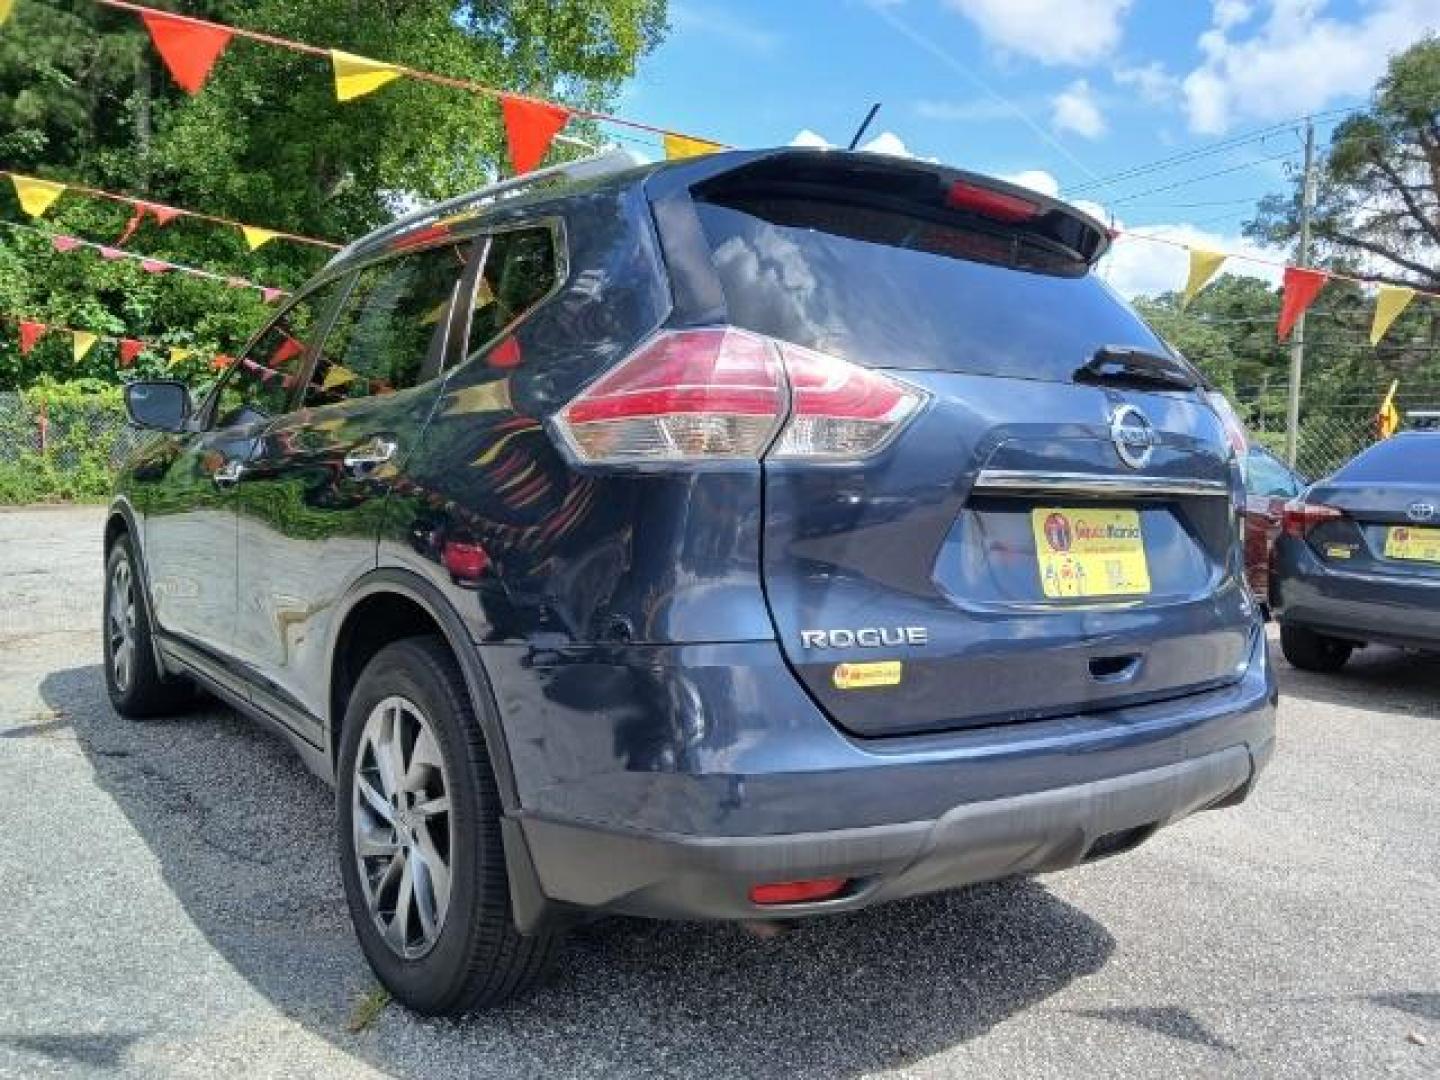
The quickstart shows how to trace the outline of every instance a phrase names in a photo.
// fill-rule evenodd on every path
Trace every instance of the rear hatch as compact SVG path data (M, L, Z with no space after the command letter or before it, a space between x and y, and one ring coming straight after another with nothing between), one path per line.
M862 366L923 393L924 403L884 447L856 461L766 457L762 565L769 606L786 658L809 691L840 727L869 736L952 729L1082 712L1189 693L1232 681L1248 653L1255 621L1242 581L1237 510L1239 475L1222 423L1203 398L1196 376L1090 270L1106 239L1099 225L1061 205L967 174L867 155L785 155L718 176L692 192L732 325Z
M1440 434L1404 434L1377 444L1341 469L1334 477L1317 483L1304 499L1304 539L1332 570L1366 573L1390 577L1440 580Z

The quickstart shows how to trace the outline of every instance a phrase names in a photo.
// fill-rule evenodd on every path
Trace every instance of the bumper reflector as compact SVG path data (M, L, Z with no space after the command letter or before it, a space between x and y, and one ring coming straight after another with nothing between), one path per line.
M847 878L827 878L802 881L763 884L752 887L749 894L752 902L759 905L774 905L804 903L830 899L840 894L849 882Z

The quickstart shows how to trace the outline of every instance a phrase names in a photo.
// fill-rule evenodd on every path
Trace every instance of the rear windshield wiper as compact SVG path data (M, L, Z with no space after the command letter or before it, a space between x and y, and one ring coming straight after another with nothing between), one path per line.
M1149 388L1194 390L1200 385L1200 378L1189 366L1170 356L1133 347L1105 345L1098 348L1089 360L1073 372L1074 381Z

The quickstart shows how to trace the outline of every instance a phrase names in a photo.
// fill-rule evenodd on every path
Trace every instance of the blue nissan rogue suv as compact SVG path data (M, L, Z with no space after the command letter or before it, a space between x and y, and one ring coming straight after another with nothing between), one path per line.
M1196 373L1095 276L1108 233L1071 207L997 181L936 165L864 154L782 148L640 167L608 156L546 171L414 214L346 248L253 339L198 403L177 382L130 383L131 419L153 432L125 467L106 526L105 658L111 700L128 717L182 709L196 684L283 733L337 790L338 852L354 926L369 963L398 999L423 1013L450 1014L503 1000L535 980L568 923L597 914L744 920L804 918L1000 877L1058 869L1127 850L1187 814L1243 801L1272 752L1275 687L1256 606L1244 583L1240 523L1245 498L1233 436Z

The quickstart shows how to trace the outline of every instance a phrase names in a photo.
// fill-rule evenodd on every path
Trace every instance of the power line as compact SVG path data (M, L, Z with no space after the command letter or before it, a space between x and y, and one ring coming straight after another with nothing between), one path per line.
M1226 175L1260 165L1293 157L1293 150L1283 153L1249 161L1189 178L1109 200L1107 206L1113 206L1123 204L1149 195L1184 187L1216 177Z

